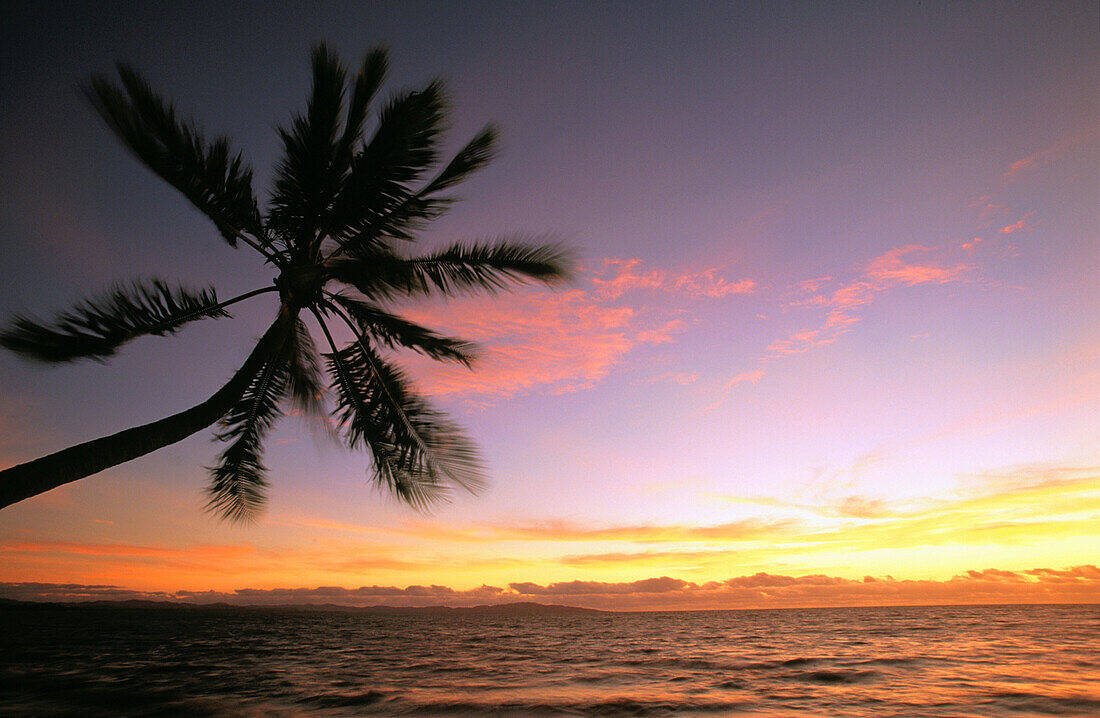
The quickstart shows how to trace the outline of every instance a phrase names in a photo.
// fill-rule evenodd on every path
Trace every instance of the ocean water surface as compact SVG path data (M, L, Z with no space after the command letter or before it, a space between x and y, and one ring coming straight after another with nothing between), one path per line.
M0 714L18 716L337 716L360 715L469 716L674 716L678 715L845 716L1100 716L1100 605L1069 606L927 607L738 611L495 615L463 614L376 615L315 610L0 606Z

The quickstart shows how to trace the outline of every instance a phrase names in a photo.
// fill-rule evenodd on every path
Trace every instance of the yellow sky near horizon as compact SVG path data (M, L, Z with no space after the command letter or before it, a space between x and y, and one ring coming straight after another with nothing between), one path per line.
M504 588L506 595L477 595L484 599L523 598L506 587L519 583L545 587L566 582L626 584L667 576L699 586L760 573L795 577L828 576L844 582L874 579L924 582L922 590L883 594L908 603L928 595L938 601L969 600L975 584L951 579L969 571L1061 570L1095 563L1097 546L1091 532L1100 509L1100 468L1030 466L992 478L984 488L906 506L848 500L832 507L738 496L711 496L750 510L753 515L720 525L599 525L566 522L492 523L408 519L391 525L352 524L291 512L272 515L259 528L258 541L217 542L232 535L222 530L198 543L181 534L157 543L9 540L0 541L0 583L68 583L73 575L85 577L82 582L148 592L213 591L231 595L239 589L267 590L325 586L358 589L366 575L374 586L444 586L460 595L486 585ZM721 607L722 596L658 596L641 603L636 590L617 593L621 605ZM798 600L833 605L836 600L882 601L883 596L838 595L835 583L826 583L814 590L803 585ZM1044 586L1046 600L1083 600L1092 595L1081 581ZM1006 601L1036 598L1014 583L1003 596ZM60 514L77 507L59 496L54 498ZM101 502L126 501L121 495L103 497L100 487L93 489ZM1084 575L1094 589L1100 583Z

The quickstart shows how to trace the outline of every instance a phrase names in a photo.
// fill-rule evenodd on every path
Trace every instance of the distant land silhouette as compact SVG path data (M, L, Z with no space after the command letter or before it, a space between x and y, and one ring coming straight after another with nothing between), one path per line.
M544 604L533 602L520 602L462 607L435 606L411 607L380 605L358 607L327 603L317 604L278 604L246 605L223 603L225 602L204 604L186 602L143 600L136 599L115 601L103 600L64 602L49 602L27 601L0 598L0 609L14 608L117 609L172 609L238 611L273 610L294 611L314 611L358 613L373 615L435 615L439 614L454 615L566 615L611 613L603 610L553 604Z

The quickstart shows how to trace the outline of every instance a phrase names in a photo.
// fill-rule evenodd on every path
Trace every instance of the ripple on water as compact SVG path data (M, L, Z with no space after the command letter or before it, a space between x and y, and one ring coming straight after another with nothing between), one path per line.
M768 716L829 715L837 718L1042 715L1100 715L1094 646L1100 641L1100 608L1093 606L1034 606L598 615L561 621L532 616L520 619L383 617L317 612L291 613L61 609L0 609L0 715L181 716L353 716L357 715L634 716L727 715L745 712ZM871 643L856 646L853 636Z
M805 672L788 674L790 678L797 680L803 680L816 683L831 684L840 684L864 683L876 680L882 675L877 671L869 670L859 671L818 670Z

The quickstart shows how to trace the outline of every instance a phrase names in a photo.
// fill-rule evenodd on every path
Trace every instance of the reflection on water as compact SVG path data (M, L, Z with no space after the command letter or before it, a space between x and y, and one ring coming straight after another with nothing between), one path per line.
M430 615L385 616L288 610L4 608L0 614L0 714L45 716L56 715L324 716L331 715L722 715L949 716L1100 715L1100 606L1063 606L897 608L518 616Z

